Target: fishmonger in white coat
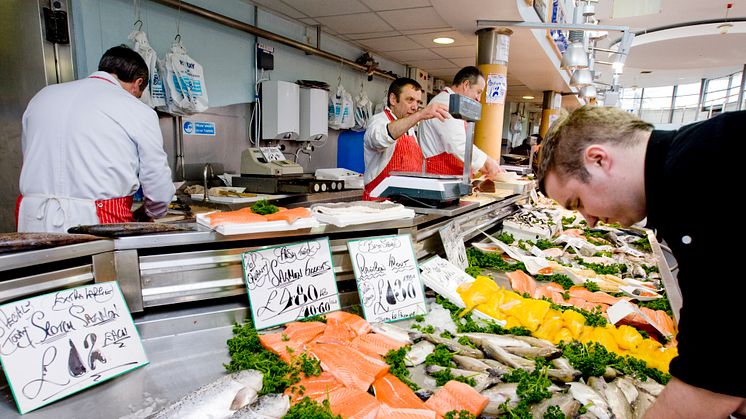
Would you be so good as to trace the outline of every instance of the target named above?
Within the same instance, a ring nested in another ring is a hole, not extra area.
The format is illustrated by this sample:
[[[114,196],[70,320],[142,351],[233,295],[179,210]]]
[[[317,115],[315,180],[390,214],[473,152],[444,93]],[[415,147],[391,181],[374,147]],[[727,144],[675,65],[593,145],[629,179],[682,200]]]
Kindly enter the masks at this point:
[[[173,196],[174,189],[156,113],[138,99],[149,81],[147,66],[141,56],[124,45],[109,49],[103,56],[97,71],[84,79],[45,87],[32,98],[23,116],[22,150],[23,156],[18,207],[18,232],[65,232],[70,227],[83,224],[111,223],[150,220],[164,215]],[[134,193],[142,186],[145,200],[144,205],[133,215],[131,209]]]

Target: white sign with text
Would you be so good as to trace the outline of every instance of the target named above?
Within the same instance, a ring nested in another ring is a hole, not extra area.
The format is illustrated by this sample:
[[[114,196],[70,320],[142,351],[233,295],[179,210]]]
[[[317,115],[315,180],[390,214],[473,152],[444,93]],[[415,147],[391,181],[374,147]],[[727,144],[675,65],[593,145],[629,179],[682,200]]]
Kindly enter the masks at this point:
[[[347,245],[352,262],[365,318],[370,322],[403,320],[426,312],[424,297],[424,290],[409,234],[348,241]]]
[[[340,304],[328,238],[322,238],[312,241],[276,246],[242,253],[244,276],[248,292],[255,329],[263,329],[311,316],[339,310]]]
[[[439,229],[439,233],[447,258],[451,263],[464,270],[468,267],[468,261],[464,241],[464,235],[459,225],[456,222],[452,221]]]
[[[0,306],[0,360],[15,399],[19,412],[23,414],[142,366],[148,363],[141,341],[117,282],[103,282],[48,294],[6,304]]]

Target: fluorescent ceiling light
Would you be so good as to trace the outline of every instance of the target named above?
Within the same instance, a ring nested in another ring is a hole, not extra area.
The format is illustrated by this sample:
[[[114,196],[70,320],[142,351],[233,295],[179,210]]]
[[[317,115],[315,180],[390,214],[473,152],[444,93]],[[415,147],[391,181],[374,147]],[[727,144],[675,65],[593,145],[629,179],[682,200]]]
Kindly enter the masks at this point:
[[[433,39],[433,42],[437,44],[441,44],[445,45],[454,43],[454,39],[453,38],[445,37],[440,37]]]
[[[534,96],[526,95],[527,96],[522,96],[522,99],[531,100],[536,98]]]

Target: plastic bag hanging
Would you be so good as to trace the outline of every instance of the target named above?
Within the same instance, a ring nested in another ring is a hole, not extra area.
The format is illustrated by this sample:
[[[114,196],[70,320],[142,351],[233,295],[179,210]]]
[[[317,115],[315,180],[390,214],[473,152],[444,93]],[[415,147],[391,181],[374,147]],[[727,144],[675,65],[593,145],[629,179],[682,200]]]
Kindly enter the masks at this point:
[[[164,84],[166,88],[166,95],[169,112],[174,114],[187,115],[203,112],[208,109],[208,99],[203,69],[201,65],[187,55],[187,51],[182,44],[177,34],[177,40],[172,44],[172,48],[163,61],[163,68]]]
[[[138,28],[130,33],[128,37],[134,44],[134,50],[142,56],[147,65],[149,73],[149,82],[147,87],[143,92],[141,99],[144,103],[153,108],[165,109],[166,105],[166,99],[163,82],[160,74],[157,55],[155,51],[149,44],[146,33],[142,31]],[[142,22],[138,20],[138,24],[142,25]]]
[[[355,118],[355,125],[352,130],[359,131],[363,131],[367,128],[367,123],[371,116],[373,111],[372,104],[367,95],[361,88],[361,92],[355,99],[355,110],[354,114]]]

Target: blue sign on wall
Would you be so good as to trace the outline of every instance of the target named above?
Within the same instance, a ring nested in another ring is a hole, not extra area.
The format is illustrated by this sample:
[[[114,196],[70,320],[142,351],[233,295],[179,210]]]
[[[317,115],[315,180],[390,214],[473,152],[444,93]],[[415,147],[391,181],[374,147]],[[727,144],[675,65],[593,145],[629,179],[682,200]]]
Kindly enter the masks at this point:
[[[183,126],[183,130],[184,134],[189,135],[197,135],[216,136],[216,126],[214,122],[200,122],[184,121]]]

